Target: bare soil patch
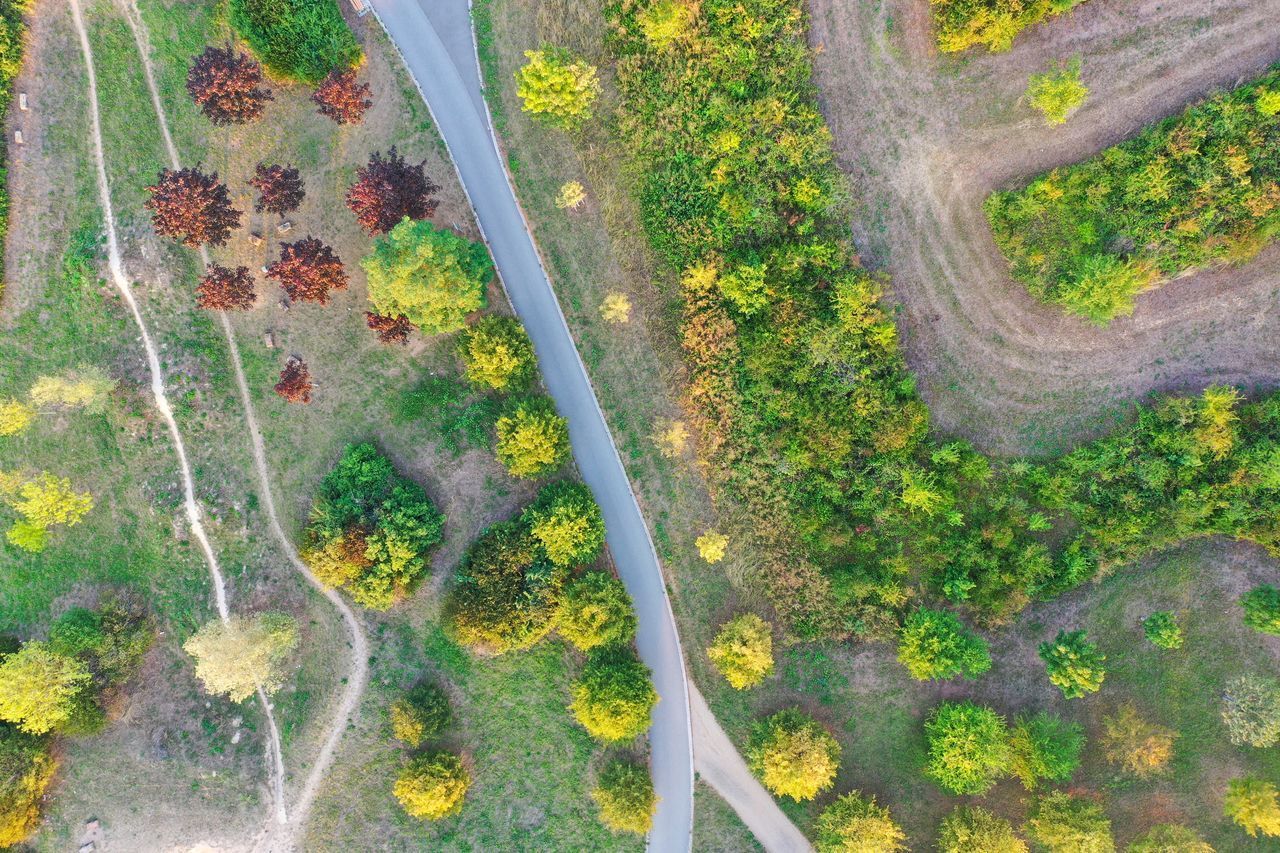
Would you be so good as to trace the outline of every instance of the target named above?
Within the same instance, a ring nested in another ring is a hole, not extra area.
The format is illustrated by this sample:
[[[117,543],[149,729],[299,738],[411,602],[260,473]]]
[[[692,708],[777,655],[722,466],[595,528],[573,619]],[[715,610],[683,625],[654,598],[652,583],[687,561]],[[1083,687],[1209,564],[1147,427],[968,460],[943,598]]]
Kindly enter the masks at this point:
[[[811,41],[817,49],[816,78],[842,166],[856,183],[855,241],[867,264],[889,272],[898,301],[906,354],[941,432],[965,436],[990,453],[1049,453],[1107,431],[1149,392],[1195,390],[1218,381],[1262,390],[1280,384],[1280,342],[1267,332],[1280,314],[1280,246],[1273,245],[1247,265],[1190,275],[1139,298],[1135,314],[1102,330],[1035,300],[1009,274],[980,207],[988,193],[1057,166],[1081,161],[1213,91],[1247,80],[1280,58],[1275,32],[1280,0],[1190,0],[1174,4],[1153,0],[1095,0],[1020,35],[1010,53],[942,57],[934,51],[926,1],[892,0],[881,4],[811,0]],[[1080,54],[1090,98],[1065,126],[1050,127],[1021,100],[1029,75]]]

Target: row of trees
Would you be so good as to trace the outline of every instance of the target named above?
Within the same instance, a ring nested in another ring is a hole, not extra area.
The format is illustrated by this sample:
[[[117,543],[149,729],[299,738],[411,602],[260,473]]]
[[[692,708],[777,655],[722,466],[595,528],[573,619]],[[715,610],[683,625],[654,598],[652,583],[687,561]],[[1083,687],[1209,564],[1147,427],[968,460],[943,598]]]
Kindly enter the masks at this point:
[[[413,755],[401,771],[393,787],[393,793],[409,816],[425,820],[437,820],[460,812],[472,778],[461,756],[439,748],[430,748]],[[417,750],[425,744],[438,740],[446,731],[453,717],[448,698],[442,688],[432,682],[421,682],[393,702],[388,710],[393,736],[411,750]]]

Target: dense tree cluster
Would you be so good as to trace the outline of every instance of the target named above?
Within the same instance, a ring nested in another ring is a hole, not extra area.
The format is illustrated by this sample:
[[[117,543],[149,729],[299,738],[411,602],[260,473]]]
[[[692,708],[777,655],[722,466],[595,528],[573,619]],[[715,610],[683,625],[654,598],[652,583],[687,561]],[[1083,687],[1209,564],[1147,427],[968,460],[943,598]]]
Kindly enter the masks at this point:
[[[187,91],[208,119],[215,125],[244,124],[261,118],[267,104],[273,97],[270,91],[262,87],[263,78],[261,66],[247,56],[229,47],[225,49],[210,46],[191,64],[186,83]]]
[[[323,479],[309,517],[301,556],[322,583],[347,590],[360,605],[381,610],[404,598],[428,569],[430,554],[442,537],[444,518],[421,487],[396,471],[392,463],[370,443],[346,446],[336,467]]]
[[[309,236],[293,243],[281,243],[281,257],[267,267],[266,277],[277,282],[291,299],[315,302],[321,305],[327,305],[331,291],[346,290],[349,280],[342,261],[331,248],[316,238]]]
[[[355,70],[350,69],[335,69],[321,82],[312,96],[313,102],[317,104],[319,113],[333,120],[340,125],[361,124],[365,113],[373,105],[370,86],[366,83],[358,83]]]
[[[357,179],[347,192],[346,203],[362,227],[372,235],[386,234],[404,219],[423,220],[433,215],[438,205],[434,195],[441,189],[432,183],[425,173],[425,161],[416,165],[406,162],[393,145],[385,157],[379,152],[375,152],[368,163],[357,170]]]
[[[240,266],[233,269],[212,263],[201,278],[196,290],[196,305],[203,309],[223,311],[232,310],[247,310],[254,306],[256,299],[253,276],[247,267]]]
[[[256,166],[254,177],[249,182],[259,193],[255,206],[255,211],[283,214],[297,209],[305,197],[305,191],[299,168],[277,164],[269,165],[261,163]]]
[[[239,226],[241,211],[232,208],[227,186],[219,182],[217,173],[206,174],[196,167],[177,170],[162,169],[156,183],[147,187],[150,196],[145,203],[146,208],[152,211],[153,226],[157,234],[177,240],[187,246],[196,247],[206,244],[217,246],[225,244],[232,231]]]
[[[774,714],[757,723],[752,732],[745,754],[749,767],[774,794],[802,801],[811,799],[833,786],[838,767],[842,747],[822,725],[799,709],[787,709]]]

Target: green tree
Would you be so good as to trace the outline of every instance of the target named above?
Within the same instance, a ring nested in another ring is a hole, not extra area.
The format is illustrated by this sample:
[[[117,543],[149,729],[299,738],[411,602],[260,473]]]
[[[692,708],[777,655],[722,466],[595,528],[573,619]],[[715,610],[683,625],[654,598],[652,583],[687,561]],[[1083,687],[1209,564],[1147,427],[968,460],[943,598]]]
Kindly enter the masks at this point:
[[[1224,803],[1224,813],[1251,836],[1255,837],[1260,833],[1265,836],[1280,836],[1280,799],[1275,785],[1266,781],[1250,778],[1243,778],[1230,781]]]
[[[352,68],[362,61],[363,55],[358,42],[345,21],[336,0],[230,0],[230,23],[272,73],[287,79],[313,84],[320,83],[332,70]]]
[[[23,645],[19,650],[0,659],[0,719],[16,724],[22,731],[33,734],[42,734],[61,727],[72,717],[79,694],[88,687],[93,677],[85,664],[76,658],[54,652],[44,642],[32,641]]]
[[[1051,853],[1115,853],[1115,846],[1111,831],[1111,823],[1100,805],[1091,799],[1062,792],[1053,792],[1035,799],[1025,829],[1028,835]]]
[[[403,769],[393,787],[393,793],[407,814],[420,820],[437,820],[458,813],[463,805],[466,793],[471,783],[471,775],[459,757],[447,752],[437,751],[415,757]]]
[[[548,397],[534,397],[519,401],[508,413],[498,418],[496,425],[496,456],[512,476],[533,479],[552,473],[569,459],[570,447],[567,420],[557,413],[553,402]]]
[[[625,587],[621,581],[604,571],[590,571],[573,580],[566,585],[561,596],[557,616],[557,630],[580,651],[587,651],[598,646],[628,644],[635,636],[637,621]]]
[[[624,761],[613,761],[602,770],[591,795],[599,807],[599,818],[605,826],[616,832],[629,832],[646,835],[652,826],[652,816],[656,807],[657,800],[648,769],[642,765]]]
[[[1132,704],[1124,704],[1113,714],[1103,716],[1102,746],[1108,761],[1139,777],[1148,777],[1163,770],[1173,755],[1173,745],[1177,734],[1172,730],[1144,720]]]
[[[48,739],[25,733],[13,726],[0,723],[0,848],[6,849],[25,841],[39,825],[41,803],[56,771],[57,763],[50,751]]]
[[[1146,639],[1159,648],[1170,650],[1180,649],[1184,643],[1183,633],[1177,622],[1175,615],[1170,611],[1156,611],[1142,621],[1142,625]]]
[[[816,836],[815,847],[819,853],[893,853],[907,849],[906,836],[898,825],[892,820],[888,809],[877,805],[874,796],[863,797],[860,792],[853,791],[838,798],[819,815],[815,825]]]
[[[1244,621],[1247,626],[1257,631],[1274,635],[1280,635],[1280,589],[1267,585],[1262,585],[1255,588],[1241,598],[1241,604],[1245,612]]]
[[[1129,844],[1125,853],[1214,853],[1214,848],[1210,845],[1195,831],[1187,827],[1174,824],[1161,824],[1155,826]]]
[[[955,794],[981,794],[989,790],[999,778],[1008,772],[1010,756],[1009,737],[1003,718],[991,709],[967,702],[941,702],[924,722],[928,756],[925,772],[943,788]]]
[[[1058,67],[1054,70],[1030,76],[1026,96],[1031,105],[1042,113],[1049,124],[1064,124],[1071,113],[1079,107],[1087,97],[1089,90],[1081,81],[1081,63],[1078,56],[1065,66]]]
[[[991,662],[986,641],[966,628],[952,612],[920,608],[907,617],[899,634],[898,659],[917,680],[954,678],[959,676],[974,678],[991,669]]]
[[[1231,680],[1224,689],[1222,716],[1232,743],[1264,748],[1280,743],[1280,680],[1251,675],[1244,675]]]
[[[1080,758],[1085,742],[1084,730],[1078,723],[1069,723],[1043,711],[1030,716],[1018,716],[1009,734],[1010,770],[1022,783],[1027,790],[1034,790],[1040,780],[1067,782],[1080,764]]]
[[[786,709],[758,722],[753,729],[746,751],[747,764],[770,791],[779,796],[787,796],[797,801],[809,800],[832,787],[838,770],[841,746],[822,725],[799,709]]]
[[[650,726],[652,709],[658,698],[650,679],[650,672],[627,646],[596,648],[590,654],[579,679],[574,683],[570,708],[575,717],[591,735],[605,742],[629,741],[644,733]]]
[[[518,320],[508,317],[492,315],[482,318],[463,334],[460,349],[468,380],[476,385],[500,391],[518,390],[528,384],[536,369],[536,360],[533,347],[523,327]]]
[[[535,116],[551,126],[566,130],[576,129],[592,116],[591,107],[601,90],[595,67],[576,57],[565,49],[547,46],[542,49],[525,52],[527,63],[516,72],[517,94],[523,101],[523,110]]]
[[[1018,838],[1009,822],[982,808],[959,806],[944,819],[941,825],[937,844],[939,853],[1027,853],[1027,845],[1022,839]]]
[[[279,688],[284,681],[284,666],[299,641],[298,625],[292,617],[277,613],[262,613],[251,616],[233,616],[226,622],[216,619],[207,623],[184,643],[183,647],[196,661],[196,674],[208,693],[226,695],[231,701],[239,702],[250,697],[259,688],[269,693]]]
[[[457,331],[465,327],[467,315],[486,307],[486,286],[494,274],[492,263],[484,246],[437,227],[427,220],[406,219],[375,241],[371,252],[360,261],[367,275],[369,299],[377,314],[392,317],[403,316],[428,335]]]
[[[772,650],[772,631],[768,623],[754,613],[745,613],[723,624],[707,651],[708,657],[716,668],[735,689],[746,689],[760,684],[773,671],[774,665]]]
[[[1039,655],[1045,663],[1051,683],[1058,687],[1066,698],[1078,698],[1099,690],[1105,678],[1104,662],[1106,658],[1095,645],[1087,642],[1085,630],[1070,632],[1061,631],[1052,642],[1042,643],[1039,647]]]
[[[447,695],[439,686],[428,681],[414,687],[404,695],[393,701],[389,709],[389,715],[394,737],[410,748],[416,748],[440,734],[449,723],[452,715]]]
[[[595,561],[605,543],[605,530],[602,514],[589,489],[584,485],[568,481],[560,481],[543,487],[534,502],[522,514],[521,519],[542,547],[548,559],[557,566],[583,565]]]
[[[0,493],[21,518],[6,534],[10,542],[24,550],[35,553],[43,550],[47,541],[47,532],[50,527],[60,524],[71,526],[77,525],[94,506],[92,495],[75,491],[69,479],[44,471],[30,478],[14,477],[13,488],[6,482]]]

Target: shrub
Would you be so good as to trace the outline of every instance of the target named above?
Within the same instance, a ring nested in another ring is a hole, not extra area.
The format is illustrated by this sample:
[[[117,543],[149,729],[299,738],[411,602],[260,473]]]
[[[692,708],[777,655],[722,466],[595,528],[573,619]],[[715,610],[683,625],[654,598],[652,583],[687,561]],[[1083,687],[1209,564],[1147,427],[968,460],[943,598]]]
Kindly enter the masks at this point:
[[[371,442],[347,446],[336,467],[322,481],[304,536],[303,558],[323,584],[346,589],[360,605],[383,610],[405,597],[428,569],[428,557],[442,539],[444,518],[421,487],[396,471],[393,465]]]
[[[557,413],[553,401],[547,397],[531,397],[518,402],[496,421],[496,456],[513,477],[534,479],[552,473],[568,460],[570,453],[568,422]]]
[[[595,68],[561,48],[545,47],[543,49],[525,52],[527,63],[516,72],[517,93],[523,102],[523,109],[551,126],[566,130],[576,129],[591,117],[591,106],[601,91]]]
[[[428,335],[452,332],[464,328],[467,315],[486,306],[486,286],[493,274],[492,264],[484,246],[461,237],[446,229],[439,229],[427,221],[401,221],[387,234],[375,241],[372,252],[360,261],[368,276],[369,299],[378,314],[389,316],[403,316]]]
[[[839,743],[815,720],[798,709],[786,709],[756,723],[746,750],[747,764],[774,795],[790,797],[797,801],[809,800],[832,787],[838,769],[841,750]]]
[[[100,368],[90,365],[82,365],[53,375],[43,375],[37,378],[28,391],[28,397],[32,405],[40,409],[80,409],[89,413],[100,414],[106,410],[109,398],[117,383]]]
[[[1104,662],[1106,658],[1095,646],[1087,641],[1083,629],[1071,632],[1059,632],[1054,641],[1043,643],[1039,646],[1039,655],[1045,663],[1051,683],[1058,687],[1066,698],[1078,698],[1099,690],[1105,678]]]
[[[721,628],[707,651],[708,657],[716,668],[735,689],[745,689],[759,685],[773,671],[774,663],[772,652],[772,632],[770,626],[760,617],[753,613],[745,613],[725,623]]]
[[[1222,716],[1232,743],[1239,745],[1247,744],[1259,748],[1267,748],[1280,742],[1280,680],[1250,675],[1235,678],[1227,684],[1223,696]]]
[[[586,199],[586,190],[580,181],[567,181],[561,186],[554,200],[554,204],[558,209],[567,210],[577,209]]]
[[[650,672],[628,647],[615,646],[594,649],[590,654],[581,675],[573,685],[570,709],[577,720],[591,735],[605,742],[629,741],[643,734],[650,726],[652,709],[658,698],[650,679]]]
[[[1280,636],[1280,590],[1268,585],[1263,585],[1255,588],[1241,598],[1241,604],[1245,612],[1244,621],[1247,626],[1259,632]]]
[[[489,527],[472,546],[460,565],[447,601],[445,611],[456,637],[462,644],[494,654],[532,646],[552,630],[563,578],[561,572],[542,555],[538,542],[522,524],[508,522]]]
[[[702,559],[710,565],[720,562],[726,556],[729,540],[727,536],[717,531],[712,530],[704,533],[696,539],[695,544]]]
[[[1174,614],[1169,611],[1157,611],[1141,621],[1146,639],[1159,648],[1170,650],[1180,649],[1184,643],[1183,634]]]
[[[381,315],[371,312],[365,312],[366,324],[369,329],[375,332],[380,342],[386,344],[407,344],[409,335],[415,328],[404,315],[393,317]]]
[[[941,825],[937,844],[939,853],[1027,853],[1027,844],[1017,837],[1009,822],[982,808],[959,806],[944,819]]]
[[[288,403],[309,404],[312,398],[311,393],[314,387],[307,364],[301,359],[296,357],[290,357],[282,369],[277,382],[273,387],[273,391]]]
[[[994,53],[1009,50],[1016,35],[1022,30],[1050,16],[1067,11],[1084,0],[934,0],[931,4],[937,28],[939,49],[944,52],[958,52],[981,44]]]
[[[389,709],[389,715],[394,737],[410,748],[416,748],[440,734],[450,722],[451,712],[448,697],[442,689],[434,684],[428,682],[417,685],[404,695],[393,701]]]
[[[556,622],[560,634],[582,652],[599,646],[629,644],[635,635],[637,622],[626,588],[620,580],[603,571],[590,571],[566,584],[559,603]]]
[[[1065,67],[1059,67],[1054,70],[1030,76],[1026,96],[1031,105],[1042,113],[1049,124],[1063,124],[1071,113],[1081,105],[1088,95],[1089,90],[1081,81],[1081,64],[1078,56]]]
[[[1061,792],[1052,792],[1036,799],[1033,803],[1025,830],[1033,840],[1044,846],[1051,853],[1113,853],[1115,846],[1111,833],[1111,823],[1099,804],[1090,799]]]
[[[15,724],[25,733],[42,734],[64,726],[73,715],[78,695],[91,683],[92,677],[87,665],[75,657],[54,652],[45,642],[33,641],[24,644],[19,650],[0,659],[0,719]]]
[[[259,119],[273,96],[270,91],[261,87],[262,79],[261,67],[248,57],[233,50],[208,46],[202,55],[195,58],[187,76],[187,91],[208,119],[215,125],[243,124]]]
[[[1280,209],[1272,189],[1280,178],[1280,146],[1274,145],[1277,123],[1260,109],[1259,91],[1280,84],[1280,67],[1252,83],[1194,105],[1082,163],[1052,171],[1018,190],[994,193],[985,204],[996,241],[1009,260],[1012,273],[1036,297],[1103,324],[1115,316],[1132,311],[1132,295],[1189,270],[1248,258],[1275,236]]]
[[[312,101],[317,105],[319,114],[328,117],[340,125],[352,125],[361,124],[365,113],[374,103],[370,100],[371,88],[368,83],[358,83],[355,70],[350,69],[333,69],[312,94]]]
[[[818,853],[843,853],[848,850],[863,853],[893,853],[907,849],[905,835],[899,826],[892,820],[888,809],[877,805],[874,796],[864,797],[856,790],[838,798],[819,815],[815,824],[816,839],[815,846]]]
[[[1115,714],[1103,717],[1103,731],[1102,742],[1107,760],[1140,777],[1147,777],[1162,771],[1173,755],[1173,742],[1177,735],[1173,730],[1142,720],[1133,704],[1125,704],[1120,707]]]
[[[990,669],[991,662],[986,643],[981,637],[967,630],[961,621],[951,612],[920,608],[906,618],[899,636],[898,659],[916,680],[947,679],[958,677],[975,678]]]
[[[37,413],[34,408],[18,400],[10,399],[0,401],[0,436],[16,435],[26,430],[29,425],[35,420]]]
[[[393,788],[393,793],[407,814],[420,820],[438,820],[457,813],[461,810],[467,791],[471,783],[471,776],[459,757],[446,752],[433,752],[413,758],[401,772]]]
[[[22,732],[14,726],[0,724],[0,848],[8,848],[24,841],[35,831],[40,821],[40,805],[57,769],[57,762],[49,751],[49,740]]]
[[[600,821],[607,827],[616,832],[630,832],[645,836],[652,827],[652,818],[657,802],[649,772],[646,767],[624,761],[613,761],[601,771],[596,787],[591,792],[592,799],[598,804]]]
[[[1256,837],[1260,833],[1265,836],[1280,836],[1280,801],[1275,784],[1257,779],[1243,778],[1230,781],[1224,803],[1224,813],[1252,837]]]
[[[583,565],[596,560],[604,544],[605,530],[602,514],[589,489],[584,485],[568,481],[561,481],[543,486],[534,502],[522,514],[521,519],[541,546],[548,559],[556,566]]]
[[[1214,853],[1214,848],[1204,841],[1202,837],[1192,829],[1177,824],[1162,824],[1155,826],[1129,844],[1125,853]]]
[[[534,377],[537,364],[532,344],[520,322],[514,318],[492,315],[483,318],[463,333],[460,348],[468,380],[478,386],[504,391],[521,389]]]
[[[1045,712],[1039,712],[1029,717],[1018,716],[1009,734],[1010,772],[1019,779],[1027,790],[1034,790],[1040,780],[1067,782],[1080,764],[1080,758],[1085,742],[1084,732],[1080,724],[1067,722]]]
[[[946,790],[955,794],[981,794],[989,790],[999,778],[1008,772],[1010,755],[1009,736],[1003,719],[993,710],[968,702],[943,702],[934,709],[925,722],[925,734],[928,747],[926,774]]]
[[[622,325],[629,322],[632,309],[632,305],[627,295],[621,292],[615,291],[608,294],[602,302],[600,308],[602,318],[607,322],[614,325]]]
[[[354,35],[346,24],[335,0],[230,0],[230,23],[245,40],[271,73],[286,79],[314,84],[320,81],[333,70],[353,67],[363,60],[363,55]]]
[[[183,649],[195,659],[196,674],[209,694],[225,694],[232,702],[240,702],[252,696],[257,689],[270,693],[279,688],[284,682],[284,665],[298,644],[299,638],[297,623],[292,617],[278,613],[265,613],[252,616],[233,616],[225,623],[216,619],[207,623],[183,644]]]
[[[141,665],[145,654],[154,640],[154,627],[148,618],[114,600],[107,600],[95,611],[84,608],[71,608],[50,625],[49,646],[54,653],[77,657],[88,666],[98,687],[105,688],[121,685],[134,675]]]

